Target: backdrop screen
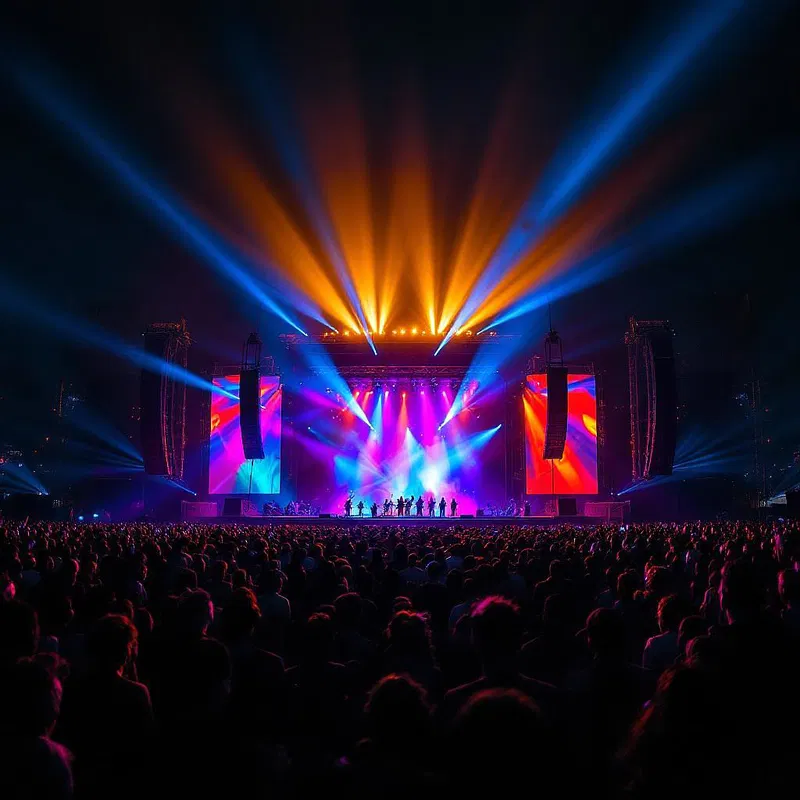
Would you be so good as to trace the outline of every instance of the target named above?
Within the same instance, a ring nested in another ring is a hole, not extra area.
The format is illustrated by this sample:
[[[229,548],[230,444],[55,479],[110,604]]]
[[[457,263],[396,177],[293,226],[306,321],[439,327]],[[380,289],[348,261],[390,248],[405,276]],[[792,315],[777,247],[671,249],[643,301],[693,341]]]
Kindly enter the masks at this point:
[[[597,415],[595,379],[593,375],[579,374],[568,375],[568,424],[566,444],[562,459],[550,461],[543,460],[543,451],[547,406],[547,374],[527,375],[524,400],[526,468],[526,493],[538,495],[545,494],[596,494],[598,490],[597,461]]]
[[[233,397],[218,393],[212,393],[211,404],[211,425],[209,457],[209,494],[247,494],[250,488],[253,494],[276,494],[280,492],[281,454],[281,402],[282,394],[279,377],[261,375],[260,388],[260,419],[265,458],[261,460],[245,461],[240,428],[239,375],[213,378],[214,385],[230,393]],[[251,464],[252,468],[252,488],[251,483]]]
[[[374,388],[352,388],[352,402],[359,405],[360,413],[334,396],[307,391],[303,394],[304,424],[295,430],[305,455],[299,496],[326,511],[341,513],[345,501],[352,492],[354,505],[363,499],[366,515],[373,501],[382,509],[384,500],[423,496],[425,516],[430,498],[446,498],[448,516],[452,498],[457,499],[457,513],[474,513],[478,507],[488,503],[504,503],[504,472],[505,432],[502,428],[504,405],[497,393],[471,386],[463,394],[447,385],[422,382],[412,389],[407,383],[388,381]],[[456,397],[459,411],[445,422]]]

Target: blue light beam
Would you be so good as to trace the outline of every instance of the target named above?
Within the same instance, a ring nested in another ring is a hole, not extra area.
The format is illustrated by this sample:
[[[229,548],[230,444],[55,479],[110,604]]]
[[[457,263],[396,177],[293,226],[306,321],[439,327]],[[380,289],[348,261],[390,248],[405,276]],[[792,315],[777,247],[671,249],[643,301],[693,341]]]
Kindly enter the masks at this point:
[[[189,212],[181,207],[181,203],[133,167],[130,160],[122,155],[80,115],[78,111],[46,84],[42,78],[27,70],[18,70],[17,80],[23,90],[39,109],[72,133],[92,156],[97,158],[116,175],[117,179],[130,190],[144,208],[222,275],[230,280],[264,307],[303,335],[308,335],[264,290],[263,286],[244,267],[239,265],[223,245]],[[308,304],[303,311],[325,323],[317,312]]]
[[[648,118],[647,112],[661,107],[664,95],[691,62],[717,35],[746,4],[743,0],[715,0],[700,7],[693,7],[670,34],[662,38],[664,43],[647,63],[626,70],[626,74],[637,76],[637,82],[621,93],[617,88],[607,94],[618,99],[610,109],[605,102],[589,124],[572,136],[554,159],[531,198],[525,203],[517,221],[495,252],[438,348],[437,354],[460,328],[473,316],[488,293],[534,244],[554,221],[568,208],[630,140]]]

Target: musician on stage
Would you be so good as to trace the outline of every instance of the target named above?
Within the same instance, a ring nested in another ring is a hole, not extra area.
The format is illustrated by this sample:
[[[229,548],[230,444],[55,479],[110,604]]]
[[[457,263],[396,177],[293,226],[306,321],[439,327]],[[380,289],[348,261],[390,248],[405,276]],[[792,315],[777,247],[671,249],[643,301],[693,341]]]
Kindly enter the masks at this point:
[[[357,503],[358,515],[359,517],[363,517],[363,513],[365,505],[362,499]]]
[[[455,517],[457,508],[458,504],[457,501],[455,497],[453,497],[451,501],[450,507],[451,509],[451,517]]]
[[[344,504],[345,516],[351,516],[352,508],[352,497],[348,497]]]
[[[414,501],[414,497],[412,494],[411,498],[406,500],[405,512],[406,516],[410,516]]]
[[[378,505],[374,500],[370,508],[372,518],[376,518],[378,515]]]
[[[404,516],[405,505],[405,501],[402,495],[398,498],[396,506],[397,506],[397,516]]]
[[[423,515],[424,501],[421,494],[416,502],[417,516],[419,517]]]
[[[439,517],[445,517],[446,509],[446,500],[443,495],[439,503]]]
[[[385,498],[383,505],[383,516],[391,516],[393,505],[391,498]]]
[[[435,498],[432,494],[428,502],[428,513],[429,517],[434,517],[435,513],[436,503]]]

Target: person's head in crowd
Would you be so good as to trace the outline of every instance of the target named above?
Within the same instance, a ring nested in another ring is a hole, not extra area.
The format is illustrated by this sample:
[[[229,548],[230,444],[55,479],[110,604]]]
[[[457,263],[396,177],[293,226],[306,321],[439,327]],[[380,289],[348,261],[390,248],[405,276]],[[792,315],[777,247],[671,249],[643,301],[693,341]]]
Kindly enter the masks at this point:
[[[517,604],[501,596],[490,596],[477,603],[471,612],[473,642],[486,670],[495,666],[510,664],[515,660],[522,633],[522,625],[520,611]]]
[[[135,657],[138,638],[137,629],[129,618],[120,614],[109,614],[99,620],[90,628],[86,640],[86,651],[92,669],[101,674],[121,674],[125,666]]]
[[[667,568],[662,566],[651,566],[646,570],[645,577],[645,590],[648,597],[659,600],[666,595],[671,593],[673,579],[671,571]]]
[[[329,661],[333,649],[334,639],[334,626],[330,615],[323,613],[316,613],[311,615],[303,628],[302,637],[302,658],[305,663],[312,665],[319,665]]]
[[[555,581],[562,581],[568,576],[568,564],[564,561],[560,559],[554,559],[549,566],[548,572],[549,578]]]
[[[233,571],[232,575],[231,584],[234,589],[246,587],[249,585],[248,576],[246,570],[242,568],[238,568]]]
[[[667,669],[660,677],[656,693],[631,729],[628,741],[623,750],[623,761],[627,767],[632,783],[633,796],[654,797],[669,797],[690,788],[693,797],[714,795],[714,769],[707,769],[713,754],[720,751],[720,741],[726,732],[719,722],[725,718],[723,712],[724,696],[714,675],[705,670],[679,666]],[[702,776],[707,776],[708,784],[700,793],[696,782]]]
[[[135,609],[133,619],[135,625],[140,638],[147,638],[152,634],[154,627],[154,621],[151,613],[146,607],[140,607]]]
[[[628,569],[619,574],[616,585],[618,600],[625,602],[629,602],[633,600],[640,587],[640,582],[639,577],[635,571]]]
[[[61,683],[50,663],[32,658],[21,658],[3,671],[3,679],[0,683],[0,729],[7,735],[34,737],[47,737],[52,733],[60,712],[62,693]]]
[[[498,791],[506,791],[515,786],[518,790],[520,771],[529,772],[535,765],[543,767],[547,764],[547,731],[539,708],[531,698],[516,689],[490,689],[479,692],[468,701],[456,716],[450,732],[453,777],[461,790],[471,787],[485,792],[488,785]]]
[[[391,620],[387,631],[389,643],[394,653],[410,656],[426,656],[430,654],[430,630],[425,616],[409,610],[401,610],[396,613]]]
[[[245,587],[241,587],[233,589],[220,616],[222,638],[230,642],[251,636],[261,616],[257,600],[252,590]]]
[[[551,631],[560,631],[568,627],[570,619],[571,606],[568,600],[564,595],[556,593],[548,596],[545,601],[543,608],[542,619],[543,624],[546,630]]]
[[[214,562],[211,569],[211,578],[214,583],[219,585],[228,582],[228,563],[221,559]]]
[[[425,746],[431,725],[431,709],[425,689],[408,675],[391,674],[381,679],[370,691],[365,706],[366,726],[370,740],[378,749],[394,757],[413,751]]]
[[[197,574],[194,570],[186,568],[180,568],[177,573],[174,580],[173,589],[175,594],[180,594],[186,591],[192,591],[198,589],[198,583]]]
[[[358,593],[350,592],[337,597],[334,603],[336,624],[342,630],[354,630],[358,629],[361,619],[362,609],[362,599]]]
[[[266,595],[279,595],[283,587],[283,578],[280,572],[275,569],[268,569],[262,572],[260,582],[260,593]]]
[[[206,635],[209,627],[214,619],[214,607],[210,595],[204,589],[196,589],[185,593],[178,599],[177,620],[180,633],[191,638],[201,638]]]
[[[678,648],[679,656],[684,659],[688,658],[688,650],[689,646],[694,639],[700,636],[705,636],[708,632],[709,626],[706,619],[697,615],[686,616],[681,622],[678,632]]]
[[[39,637],[39,628],[37,615],[34,609],[27,604],[17,600],[11,600],[6,602],[0,602],[0,666],[14,663],[18,658],[31,657],[36,653]]]
[[[749,621],[759,614],[764,598],[764,592],[752,565],[744,559],[725,563],[722,570],[719,593],[721,607],[729,624]]]
[[[660,599],[657,608],[657,622],[661,633],[677,633],[680,625],[685,615],[686,605],[682,599],[676,594],[671,594]]]
[[[446,571],[441,562],[435,560],[431,560],[426,567],[427,580],[432,583],[440,583]]]
[[[626,643],[626,630],[624,620],[618,611],[611,609],[594,609],[587,618],[585,630],[586,643],[591,654],[595,659],[606,661],[618,661],[625,659]]]

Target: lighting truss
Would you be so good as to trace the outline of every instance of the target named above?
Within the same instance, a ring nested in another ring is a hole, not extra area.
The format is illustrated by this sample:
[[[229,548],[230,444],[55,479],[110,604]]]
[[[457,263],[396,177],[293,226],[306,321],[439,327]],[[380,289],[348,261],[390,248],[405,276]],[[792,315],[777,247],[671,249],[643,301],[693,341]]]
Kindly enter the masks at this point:
[[[476,369],[465,366],[435,365],[375,365],[335,366],[325,365],[323,366],[313,366],[309,369],[313,374],[320,375],[336,374],[346,379],[355,378],[370,380],[408,379],[431,380],[460,380],[468,374],[477,378],[482,375],[496,374],[497,370],[493,368]]]

